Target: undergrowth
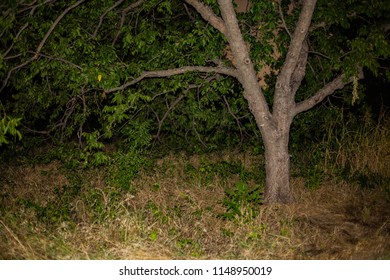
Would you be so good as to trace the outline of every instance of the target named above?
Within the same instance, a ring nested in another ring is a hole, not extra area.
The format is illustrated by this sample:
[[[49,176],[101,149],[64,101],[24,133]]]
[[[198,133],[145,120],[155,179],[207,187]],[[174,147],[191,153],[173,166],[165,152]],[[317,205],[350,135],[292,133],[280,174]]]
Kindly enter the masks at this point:
[[[362,127],[347,124],[330,127],[322,141],[308,148],[304,154],[292,155],[292,185],[297,202],[293,205],[261,205],[265,177],[263,156],[249,151],[227,151],[196,155],[184,153],[168,154],[161,158],[148,157],[141,149],[113,149],[95,162],[103,150],[101,146],[81,151],[81,156],[74,150],[61,145],[53,149],[39,149],[20,158],[12,164],[1,164],[0,182],[0,259],[154,259],[158,258],[211,259],[215,258],[240,259],[343,259],[389,258],[390,254],[389,233],[390,173],[390,131],[388,122],[377,124],[367,122]]]

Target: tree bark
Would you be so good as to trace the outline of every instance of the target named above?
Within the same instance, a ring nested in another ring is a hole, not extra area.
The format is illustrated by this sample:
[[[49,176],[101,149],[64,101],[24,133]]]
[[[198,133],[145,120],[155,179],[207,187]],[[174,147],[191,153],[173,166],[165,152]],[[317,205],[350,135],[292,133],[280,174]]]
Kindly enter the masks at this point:
[[[272,132],[264,134],[263,136],[265,148],[265,161],[266,181],[266,185],[264,193],[264,198],[263,200],[265,204],[280,203],[286,203],[284,204],[292,203],[294,200],[291,190],[290,183],[290,157],[288,148],[289,142],[289,128],[283,133],[278,133]]]
[[[218,0],[221,16],[216,15],[211,7],[206,5],[200,0],[184,0],[190,5],[210,24],[224,35],[228,42],[236,62],[234,67],[213,67],[189,66],[175,69],[145,72],[141,76],[118,87],[105,91],[108,93],[123,89],[136,83],[145,78],[160,77],[166,77],[185,73],[189,71],[214,72],[235,77],[242,85],[244,89],[243,95],[248,102],[249,108],[255,119],[264,141],[265,155],[266,183],[264,197],[264,203],[270,204],[275,203],[290,203],[294,200],[290,184],[290,157],[288,148],[290,128],[293,119],[296,115],[313,107],[336,90],[341,88],[352,81],[352,77],[346,80],[345,74],[341,74],[322,88],[316,94],[297,104],[295,100],[295,94],[305,76],[308,52],[308,45],[306,39],[317,0],[303,0],[300,16],[297,22],[284,63],[276,80],[273,106],[271,111],[258,82],[254,66],[248,49],[240,30],[232,0]],[[357,77],[359,79],[364,78],[361,70]]]

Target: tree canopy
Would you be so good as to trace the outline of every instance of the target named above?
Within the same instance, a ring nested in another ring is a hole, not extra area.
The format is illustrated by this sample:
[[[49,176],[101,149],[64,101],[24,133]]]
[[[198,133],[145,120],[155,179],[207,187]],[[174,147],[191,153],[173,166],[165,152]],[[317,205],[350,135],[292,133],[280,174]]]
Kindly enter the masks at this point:
[[[278,91],[282,77],[291,70],[291,92],[295,97],[294,116],[315,106],[336,90],[353,104],[365,93],[357,87],[364,71],[390,78],[389,71],[383,71],[381,62],[390,58],[389,33],[390,2],[385,0],[317,1],[269,1],[251,1],[243,12],[229,13],[230,1],[201,0],[118,0],[90,1],[20,0],[2,2],[0,24],[0,102],[0,144],[13,137],[21,138],[25,134],[43,135],[55,141],[77,140],[80,146],[98,149],[102,147],[101,140],[122,137],[132,146],[144,147],[163,138],[185,146],[189,139],[201,146],[217,147],[222,143],[235,145],[246,139],[260,143],[262,126],[253,114],[254,108],[248,108],[248,92],[237,73],[240,63],[253,66],[261,94],[254,94],[252,100],[264,97],[259,114],[279,114]],[[242,53],[241,38],[251,56],[237,60]],[[239,36],[232,37],[236,15]],[[298,56],[294,57],[294,46],[299,47]],[[290,61],[293,68],[288,70]]]

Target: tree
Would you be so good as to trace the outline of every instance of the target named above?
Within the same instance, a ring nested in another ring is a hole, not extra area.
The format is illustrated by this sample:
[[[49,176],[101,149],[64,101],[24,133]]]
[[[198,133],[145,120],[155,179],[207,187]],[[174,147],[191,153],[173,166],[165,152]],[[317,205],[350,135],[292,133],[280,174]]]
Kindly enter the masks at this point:
[[[204,19],[225,36],[230,47],[234,62],[234,68],[221,66],[212,68],[191,66],[176,69],[145,73],[137,79],[124,84],[120,88],[129,86],[144,78],[156,76],[161,77],[184,73],[188,71],[214,72],[234,77],[241,83],[244,89],[244,97],[248,102],[249,108],[255,119],[264,141],[265,150],[266,185],[264,197],[265,203],[272,203],[276,202],[289,203],[293,201],[290,185],[290,157],[288,147],[289,143],[290,127],[295,116],[300,113],[312,108],[337,90],[352,82],[363,78],[362,65],[357,64],[352,77],[344,73],[340,73],[311,96],[300,102],[295,103],[295,95],[305,77],[308,56],[309,52],[307,38],[317,0],[303,1],[302,8],[294,31],[291,35],[291,42],[276,81],[272,110],[271,111],[260,86],[255,68],[251,59],[250,51],[243,38],[232,0],[217,0],[222,17],[217,16],[211,7],[204,5],[200,0],[184,0],[190,5],[195,8]],[[117,87],[110,91],[118,90]]]
[[[240,7],[237,11],[250,12],[237,14],[232,0],[136,1],[77,1],[70,5],[65,1],[47,1],[27,4],[22,1],[4,4],[2,25],[0,73],[3,81],[1,91],[8,99],[14,98],[16,104],[11,110],[17,116],[21,115],[37,128],[49,118],[49,129],[30,131],[47,134],[57,130],[62,138],[77,132],[78,138],[97,139],[103,134],[107,137],[112,137],[114,124],[122,124],[141,111],[145,120],[150,118],[149,112],[155,113],[158,124],[158,136],[165,118],[191,90],[199,88],[204,79],[220,85],[215,91],[223,95],[222,90],[233,87],[222,83],[220,77],[231,77],[243,87],[243,95],[261,133],[265,149],[266,184],[264,198],[265,203],[289,203],[293,201],[290,185],[290,157],[288,148],[291,125],[295,116],[314,107],[330,95],[352,83],[353,87],[353,98],[357,98],[357,83],[363,76],[363,66],[374,72],[378,70],[378,58],[390,57],[390,50],[387,38],[389,7],[388,1],[318,1],[314,0],[290,1],[247,1],[245,10]],[[168,108],[162,117],[156,100],[162,94],[184,92],[168,100]],[[152,97],[147,93],[162,87],[167,90]],[[165,22],[157,20],[156,12],[171,19]],[[142,110],[134,104],[144,101],[148,110]],[[174,79],[172,83],[159,79],[179,76],[184,77]],[[101,126],[98,131],[92,119],[98,119]],[[266,73],[270,78],[266,85],[263,80]],[[134,130],[127,130],[128,137],[134,134]],[[91,128],[92,133],[86,131],[87,122]],[[207,73],[206,78],[195,73]],[[26,29],[40,37],[30,35]],[[308,64],[313,71],[307,71]]]

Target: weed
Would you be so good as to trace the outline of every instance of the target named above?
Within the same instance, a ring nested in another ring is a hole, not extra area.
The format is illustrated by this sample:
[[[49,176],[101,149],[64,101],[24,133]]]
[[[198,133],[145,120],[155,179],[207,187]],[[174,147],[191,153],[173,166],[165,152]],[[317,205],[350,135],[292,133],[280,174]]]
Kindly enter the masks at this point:
[[[242,181],[236,182],[236,184],[234,189],[226,192],[226,195],[223,201],[223,205],[226,207],[226,213],[222,214],[223,218],[230,220],[243,217],[247,219],[251,219],[255,217],[257,213],[256,209],[258,205],[262,203],[262,191],[258,185],[254,188],[249,188],[247,184]]]
[[[141,154],[141,152],[134,149],[131,149],[125,152],[120,151],[114,154],[111,159],[108,168],[108,184],[118,187],[126,191],[135,192],[135,190],[131,188],[131,183],[132,179],[136,176],[141,169],[150,166],[151,162],[146,157]]]
[[[149,239],[153,242],[157,241],[158,237],[158,231],[155,229],[154,229],[150,232],[149,237]]]

